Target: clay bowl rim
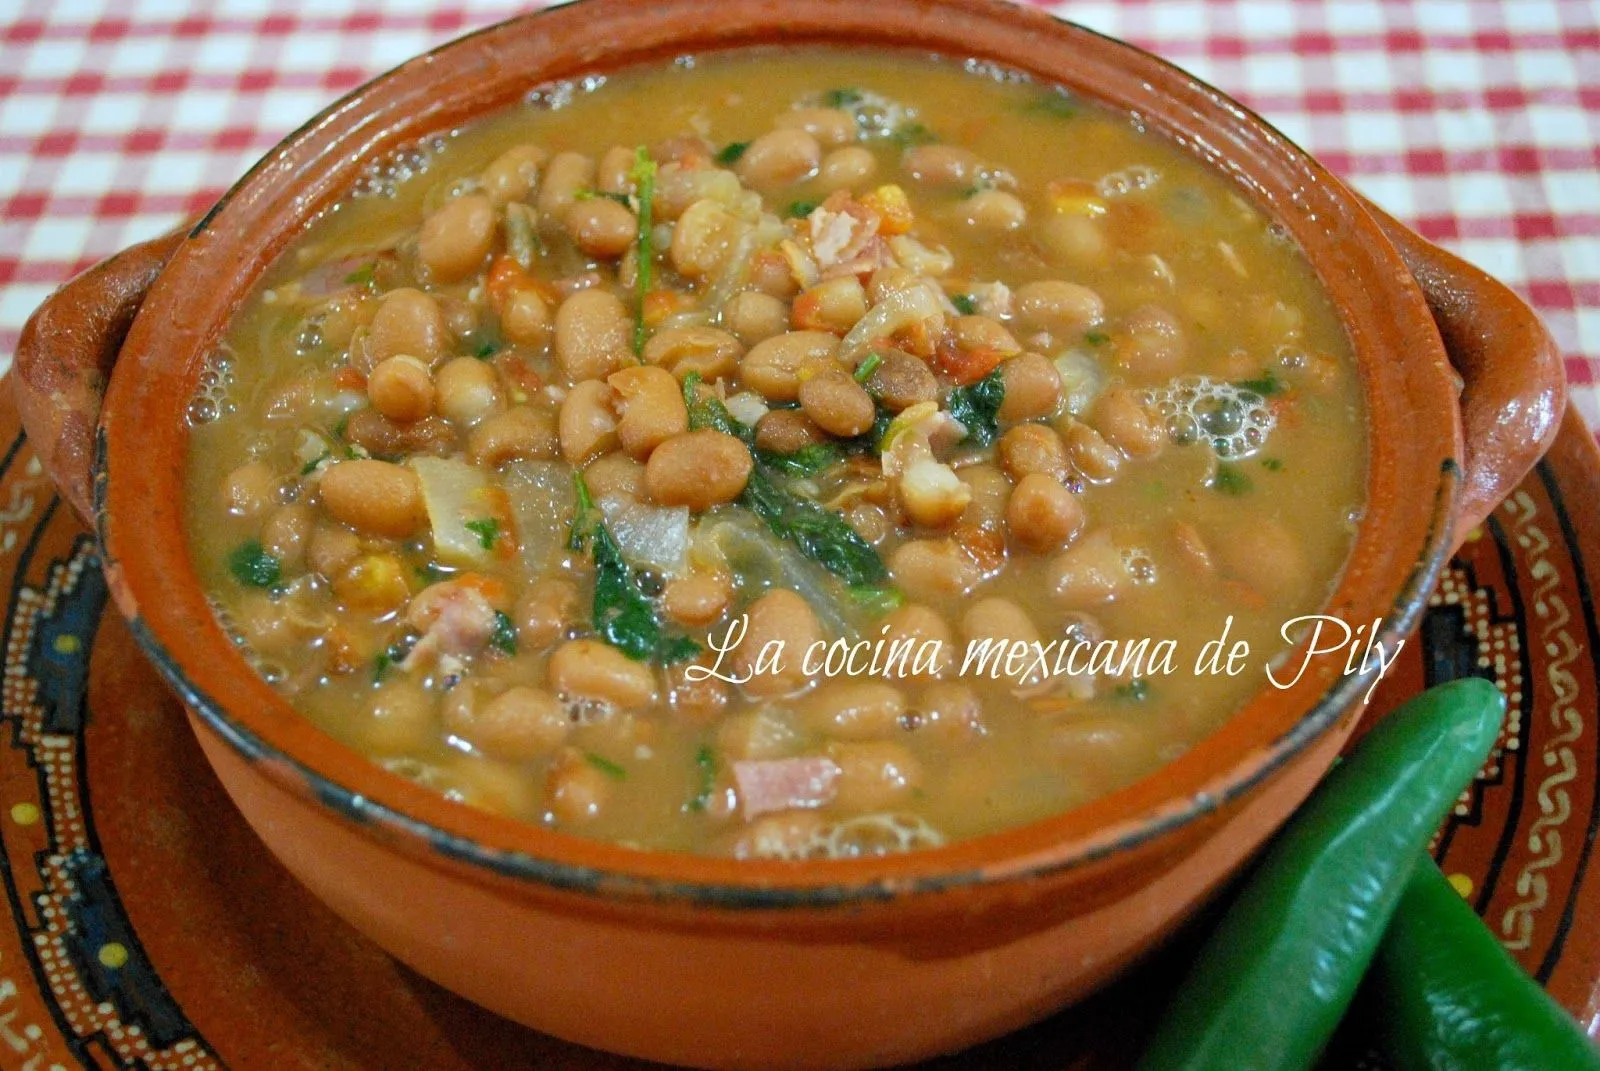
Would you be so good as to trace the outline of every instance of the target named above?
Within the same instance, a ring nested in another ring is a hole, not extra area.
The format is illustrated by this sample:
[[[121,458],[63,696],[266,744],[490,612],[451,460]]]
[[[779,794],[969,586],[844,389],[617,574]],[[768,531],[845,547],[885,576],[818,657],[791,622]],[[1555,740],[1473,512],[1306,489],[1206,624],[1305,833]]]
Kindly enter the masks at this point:
[[[801,0],[763,18],[758,4],[714,6],[733,26],[707,29],[710,0],[669,0],[641,11],[623,0],[583,0],[514,17],[440,46],[356,88],[276,145],[202,219],[158,279],[128,337],[98,430],[94,485],[97,528],[113,591],[137,641],[200,721],[280,788],[326,806],[403,852],[476,874],[598,898],[725,908],[831,908],[1057,874],[1131,850],[1215,813],[1286,765],[1360,700],[1371,674],[1340,675],[1327,665],[1282,691],[1268,687],[1183,755],[1130,786],[1064,813],[1004,831],[904,855],[847,860],[745,861],[619,847],[471,808],[389,772],[304,720],[248,666],[207,610],[182,528],[183,407],[228,316],[217,311],[228,295],[241,296],[304,224],[350,187],[359,164],[523,96],[532,86],[676,56],[758,44],[820,44],[983,59],[1142,115],[1148,125],[1223,171],[1302,245],[1338,308],[1361,364],[1369,424],[1366,514],[1326,614],[1352,607],[1385,620],[1379,638],[1390,647],[1410,630],[1447,556],[1460,472],[1460,420],[1446,354],[1422,295],[1398,254],[1351,192],[1281,133],[1221,92],[1149,53],[1082,27],[999,0],[905,0],[874,6],[870,20],[856,6]],[[520,91],[456,106],[460,113],[399,117],[396,108],[421,106],[417,92],[516,55],[518,34],[587,43],[589,50],[521,78]],[[1412,435],[1403,456],[1373,450],[1379,417]],[[1052,71],[1043,59],[1057,49],[1082,66]],[[1380,496],[1407,492],[1407,479],[1415,500],[1409,513]],[[259,219],[263,239],[240,238],[240,223]],[[1362,297],[1380,291],[1387,307],[1381,313]],[[673,32],[661,15],[695,23]],[[1316,244],[1330,224],[1344,233]],[[1389,369],[1389,353],[1411,355]],[[1410,409],[1417,396],[1439,402]]]

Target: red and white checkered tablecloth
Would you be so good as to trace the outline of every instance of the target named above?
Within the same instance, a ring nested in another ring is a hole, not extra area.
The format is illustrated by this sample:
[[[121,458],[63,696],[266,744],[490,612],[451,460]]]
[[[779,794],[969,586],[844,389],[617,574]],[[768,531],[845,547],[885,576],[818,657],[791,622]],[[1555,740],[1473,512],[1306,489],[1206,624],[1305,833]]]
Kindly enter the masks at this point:
[[[1565,351],[1576,405],[1600,428],[1600,0],[1086,0],[1048,5],[1057,13],[1163,54],[1253,106],[1388,210],[1517,288],[1539,308]],[[7,367],[21,324],[53,287],[93,261],[204,209],[267,148],[342,92],[419,51],[528,6],[500,0],[222,0],[0,0],[0,368]]]

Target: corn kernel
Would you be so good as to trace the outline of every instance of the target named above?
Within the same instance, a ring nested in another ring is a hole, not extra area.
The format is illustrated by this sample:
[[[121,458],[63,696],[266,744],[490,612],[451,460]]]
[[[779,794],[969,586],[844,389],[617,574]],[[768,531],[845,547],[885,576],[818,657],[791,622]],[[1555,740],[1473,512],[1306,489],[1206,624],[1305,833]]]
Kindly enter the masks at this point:
[[[915,217],[905,191],[897,184],[884,184],[862,196],[861,203],[878,214],[880,218],[879,233],[888,236],[904,235],[911,230]]]
[[[363,610],[392,610],[404,604],[411,596],[402,562],[396,555],[389,553],[373,553],[362,556],[334,582],[335,594],[350,607]]]
[[[1104,216],[1108,211],[1108,205],[1092,184],[1079,180],[1052,181],[1047,186],[1049,203],[1056,213],[1088,216],[1092,218]]]

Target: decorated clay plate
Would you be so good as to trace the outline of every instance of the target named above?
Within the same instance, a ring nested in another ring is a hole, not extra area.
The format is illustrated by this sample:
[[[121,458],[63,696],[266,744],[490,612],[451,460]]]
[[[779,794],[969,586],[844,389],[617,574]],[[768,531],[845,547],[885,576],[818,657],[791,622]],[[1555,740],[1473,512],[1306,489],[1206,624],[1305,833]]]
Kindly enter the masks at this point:
[[[8,384],[0,384],[0,585],[5,594],[5,673],[0,698],[0,871],[6,896],[0,924],[0,1069],[372,1069],[626,1069],[646,1065],[568,1045],[498,1019],[408,971],[329,913],[270,857],[232,807],[198,750],[176,702],[141,658],[107,599],[93,541],[61,506],[18,427]],[[1588,431],[1571,415],[1553,451],[1453,559],[1418,629],[1371,705],[1379,713],[1428,684],[1472,673],[1496,680],[1510,702],[1505,738],[1438,836],[1435,850],[1447,874],[1503,943],[1593,1034],[1600,1026],[1600,879],[1589,871],[1600,814],[1597,734],[1600,633],[1590,583],[1600,572],[1600,456]],[[1193,945],[1193,930],[1110,989],[1038,1026],[931,1066],[943,1068],[1078,1069],[1125,1067]],[[1354,1030],[1328,1056],[1329,1068],[1380,1068]]]

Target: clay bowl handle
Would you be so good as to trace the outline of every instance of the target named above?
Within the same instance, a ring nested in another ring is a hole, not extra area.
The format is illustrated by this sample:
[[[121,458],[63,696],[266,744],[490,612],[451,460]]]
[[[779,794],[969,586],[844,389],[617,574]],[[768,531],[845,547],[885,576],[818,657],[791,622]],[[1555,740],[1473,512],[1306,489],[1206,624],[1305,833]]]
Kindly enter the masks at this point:
[[[92,475],[96,429],[108,379],[122,344],[150,286],[188,232],[188,227],[131,247],[90,268],[54,292],[30,317],[20,336],[11,379],[22,423],[38,457],[62,496],[81,521],[93,528]]]
[[[1455,547],[1512,491],[1549,447],[1558,432],[1566,401],[1565,376],[1560,350],[1533,310],[1506,286],[1460,258],[1426,240],[1368,201],[1366,208],[1394,244],[1424,293],[1450,360],[1464,383],[1460,398],[1465,453],[1462,491],[1453,539]]]

